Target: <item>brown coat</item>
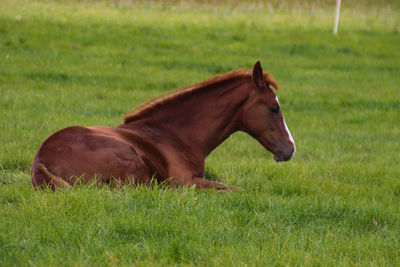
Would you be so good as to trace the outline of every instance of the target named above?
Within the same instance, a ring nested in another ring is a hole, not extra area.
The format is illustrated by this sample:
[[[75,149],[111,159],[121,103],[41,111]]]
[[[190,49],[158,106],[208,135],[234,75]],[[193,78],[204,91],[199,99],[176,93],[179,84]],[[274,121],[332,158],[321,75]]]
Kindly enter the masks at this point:
[[[108,183],[115,181],[122,183],[142,183],[147,184],[154,178],[161,182],[166,180],[170,186],[195,185],[200,188],[214,187],[218,190],[227,190],[231,188],[218,183],[204,179],[204,164],[206,156],[234,132],[240,130],[248,133],[259,141],[263,146],[274,154],[276,161],[290,160],[295,150],[294,142],[281,114],[278,100],[270,85],[278,89],[278,84],[269,73],[263,71],[258,61],[252,71],[241,70],[214,77],[209,80],[146,103],[125,117],[125,124],[115,127],[94,126],[90,127],[74,126],[63,129],[50,136],[42,145],[33,160],[32,173],[32,182],[34,187],[50,186],[54,191],[56,187],[68,187],[78,182],[86,183],[94,178],[99,182]]]

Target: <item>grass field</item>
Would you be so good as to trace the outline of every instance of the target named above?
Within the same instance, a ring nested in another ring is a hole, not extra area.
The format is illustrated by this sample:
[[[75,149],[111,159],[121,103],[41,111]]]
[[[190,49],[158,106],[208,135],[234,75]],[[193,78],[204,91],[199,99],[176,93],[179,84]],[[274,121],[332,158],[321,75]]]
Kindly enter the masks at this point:
[[[313,5],[311,0],[303,8],[295,1],[281,1],[281,6],[235,1],[215,6],[209,2],[201,4],[178,2],[170,6],[156,1],[151,4],[122,1],[21,1],[3,0],[0,6],[0,266],[138,265],[265,266],[273,265],[342,266],[398,266],[400,261],[400,8],[395,1],[381,1],[378,5],[343,5],[338,36],[333,36],[334,5]],[[290,162],[279,164],[252,138],[242,133],[236,133],[209,156],[206,163],[207,177],[241,189],[227,194],[183,188],[179,189],[128,187],[118,190],[88,186],[60,192],[34,191],[30,181],[31,161],[41,143],[53,132],[70,125],[117,125],[122,123],[122,115],[147,99],[236,68],[251,68],[257,60],[282,84],[278,94],[282,109],[297,146],[296,155]]]

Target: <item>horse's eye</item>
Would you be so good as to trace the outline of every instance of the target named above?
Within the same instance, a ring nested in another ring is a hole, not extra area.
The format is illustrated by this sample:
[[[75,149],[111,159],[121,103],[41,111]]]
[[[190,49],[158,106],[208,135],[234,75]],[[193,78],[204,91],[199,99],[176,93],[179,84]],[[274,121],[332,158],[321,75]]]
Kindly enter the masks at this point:
[[[278,113],[280,108],[278,107],[280,106],[274,106],[276,107],[271,107],[270,110],[272,113]]]

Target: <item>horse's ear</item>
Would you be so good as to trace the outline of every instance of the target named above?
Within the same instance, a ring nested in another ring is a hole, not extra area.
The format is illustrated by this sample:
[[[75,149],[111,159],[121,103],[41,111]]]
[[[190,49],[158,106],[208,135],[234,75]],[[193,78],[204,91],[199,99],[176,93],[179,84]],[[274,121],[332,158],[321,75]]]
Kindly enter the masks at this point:
[[[253,82],[258,89],[261,89],[266,87],[266,84],[264,78],[263,71],[261,66],[260,61],[257,61],[254,66],[253,69],[252,78]]]

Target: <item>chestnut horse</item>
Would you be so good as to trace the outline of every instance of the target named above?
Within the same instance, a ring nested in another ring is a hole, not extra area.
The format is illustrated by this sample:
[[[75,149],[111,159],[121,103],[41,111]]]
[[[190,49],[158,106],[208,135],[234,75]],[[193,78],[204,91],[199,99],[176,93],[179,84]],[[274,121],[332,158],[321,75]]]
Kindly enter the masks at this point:
[[[278,100],[270,85],[277,90],[279,86],[270,73],[263,72],[259,61],[252,70],[238,70],[222,75],[216,76],[199,84],[183,89],[169,95],[151,100],[124,117],[124,124],[116,127],[95,126],[89,127],[73,126],[60,130],[48,138],[40,147],[34,159],[31,174],[33,186],[36,188],[49,186],[53,191],[58,187],[64,188],[73,185],[78,181],[85,183],[93,179],[97,182],[104,183],[116,182],[121,183],[149,184],[153,178],[160,182],[166,181],[169,186],[195,186],[199,188],[215,188],[220,191],[225,191],[233,188],[204,178],[204,165],[206,156],[233,133],[239,130],[246,132],[256,139],[268,150],[274,154],[274,158],[277,162],[291,159],[295,151],[295,144],[283,118]]]

